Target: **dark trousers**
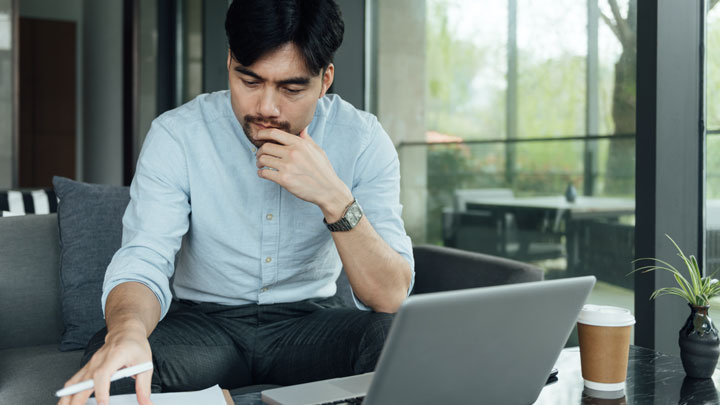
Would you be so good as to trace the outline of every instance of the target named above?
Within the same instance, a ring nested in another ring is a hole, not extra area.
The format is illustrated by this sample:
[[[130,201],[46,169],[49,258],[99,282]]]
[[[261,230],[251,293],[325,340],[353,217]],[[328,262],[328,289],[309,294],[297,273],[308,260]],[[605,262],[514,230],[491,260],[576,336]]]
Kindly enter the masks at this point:
[[[229,306],[174,300],[168,313],[149,337],[153,358],[152,392],[198,390],[217,384],[224,388],[229,389],[258,384],[288,385],[373,371],[392,321],[392,314],[369,312],[338,306],[334,298],[323,300],[310,300],[285,304]],[[89,341],[82,362],[86,363],[103,344],[107,330],[103,328]],[[111,394],[134,393],[134,380],[127,378],[111,383]]]

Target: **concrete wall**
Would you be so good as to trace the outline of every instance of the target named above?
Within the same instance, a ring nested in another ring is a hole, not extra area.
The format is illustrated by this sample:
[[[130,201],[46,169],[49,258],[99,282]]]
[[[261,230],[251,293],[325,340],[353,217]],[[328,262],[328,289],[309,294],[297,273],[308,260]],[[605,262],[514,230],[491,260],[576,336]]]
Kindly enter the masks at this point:
[[[343,42],[334,57],[335,77],[332,90],[357,108],[364,109],[364,79],[365,73],[364,56],[365,50],[364,46],[365,34],[365,1],[357,0],[338,0],[337,2],[342,12],[345,28]]]
[[[13,28],[12,15],[12,0],[0,0],[0,190],[12,187],[13,165],[13,66],[13,52],[17,52],[12,47],[12,32]]]
[[[82,32],[84,53],[83,63],[84,73],[84,98],[85,102],[83,118],[85,135],[84,142],[84,167],[83,178],[87,182],[119,185],[123,184],[123,90],[122,31],[123,1],[107,1],[85,0],[83,4],[84,27]]]
[[[375,1],[373,4],[376,21],[375,58],[376,92],[375,96],[377,116],[397,147],[403,142],[423,142],[425,137],[425,0],[394,0],[392,1]],[[406,229],[415,244],[423,243],[426,238],[426,220],[427,178],[426,147],[399,147],[401,170],[401,202],[404,207],[403,217]]]
[[[76,100],[77,104],[76,113],[76,179],[83,180],[84,160],[83,148],[84,138],[83,113],[84,101],[83,88],[83,0],[55,0],[51,1],[43,0],[19,0],[19,9],[20,17],[68,21],[76,23]]]
[[[140,4],[139,17],[139,64],[138,69],[139,97],[137,110],[138,122],[134,132],[133,153],[133,166],[134,168],[142,145],[153,120],[157,114],[157,79],[158,59],[157,55],[158,41],[157,12],[157,0],[142,0]]]

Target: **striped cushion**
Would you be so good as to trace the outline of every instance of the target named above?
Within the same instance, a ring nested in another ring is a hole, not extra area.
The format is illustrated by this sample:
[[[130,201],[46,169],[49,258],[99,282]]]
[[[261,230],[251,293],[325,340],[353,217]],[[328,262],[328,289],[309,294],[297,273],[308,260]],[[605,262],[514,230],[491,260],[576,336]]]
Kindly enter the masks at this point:
[[[52,189],[29,189],[27,190],[6,190],[0,191],[0,216],[13,216],[31,214],[48,214],[57,212],[57,199],[55,193]]]

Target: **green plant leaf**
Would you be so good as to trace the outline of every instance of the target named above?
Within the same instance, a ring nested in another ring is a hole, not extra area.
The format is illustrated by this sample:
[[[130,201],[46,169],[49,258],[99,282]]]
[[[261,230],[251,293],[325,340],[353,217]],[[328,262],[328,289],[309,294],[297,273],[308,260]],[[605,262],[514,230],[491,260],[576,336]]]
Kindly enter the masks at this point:
[[[688,284],[686,279],[679,274],[675,273],[673,275],[675,279],[678,284],[682,288],[683,292],[689,296],[691,295],[690,290],[689,292],[690,287]]]
[[[698,261],[694,255],[687,256],[672,238],[666,234],[666,236],[676,248],[678,257],[682,259],[688,271],[689,278],[683,275],[683,273],[671,264],[663,260],[656,258],[640,258],[633,260],[633,264],[648,260],[654,263],[641,266],[628,273],[628,275],[638,271],[645,273],[653,271],[661,270],[670,272],[677,283],[677,287],[666,287],[660,288],[653,292],[650,298],[653,299],[663,295],[674,295],[682,298],[692,305],[708,305],[711,298],[720,295],[720,282],[714,280],[713,276],[707,277],[703,277]],[[720,269],[713,273],[714,276]]]
[[[658,270],[665,270],[671,272],[680,286],[689,293],[692,288],[690,284],[687,280],[678,270],[668,263],[658,260],[658,261],[663,263],[669,267],[661,266],[651,265],[640,267],[636,269],[629,274],[639,271],[646,272]]]
[[[689,270],[691,273],[699,283],[702,281],[702,275],[699,268],[697,261],[694,255],[690,255],[689,262],[687,262]]]
[[[660,288],[653,293],[650,298],[653,299],[663,295],[675,295],[681,297],[689,302],[694,303],[695,300],[691,297],[685,294],[683,291],[676,287],[664,287]]]
[[[679,273],[681,272],[671,264],[663,260],[655,258],[648,258],[646,259],[636,259],[639,260],[652,260],[662,264],[663,265],[667,267],[667,270],[672,271]],[[650,266],[644,266],[647,267],[662,267],[660,266],[652,265]]]
[[[663,266],[657,266],[654,265],[650,266],[646,266],[640,267],[628,274],[631,274],[638,271],[642,271],[643,273],[656,270],[666,270],[672,272],[676,274],[680,274],[677,270]]]
[[[691,284],[692,286],[691,291],[692,295],[696,296],[701,293],[700,280],[699,270],[697,266],[697,262],[693,256],[689,259],[682,250],[677,244],[670,236],[666,234],[666,236],[672,243],[678,251],[678,256],[682,258],[687,267],[690,274]]]

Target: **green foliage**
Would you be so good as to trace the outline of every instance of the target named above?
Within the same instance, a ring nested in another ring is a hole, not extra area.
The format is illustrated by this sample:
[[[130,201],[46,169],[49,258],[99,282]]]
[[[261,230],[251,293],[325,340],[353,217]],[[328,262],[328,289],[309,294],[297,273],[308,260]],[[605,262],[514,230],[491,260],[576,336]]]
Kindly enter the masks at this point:
[[[720,7],[715,7],[708,13],[707,22],[707,29],[706,46],[707,52],[706,56],[707,70],[707,81],[706,85],[707,93],[707,125],[708,129],[720,129],[720,90],[720,57]]]
[[[706,168],[707,174],[706,195],[707,199],[720,199],[720,152],[720,135],[708,135],[707,140]]]
[[[504,111],[504,104],[493,105],[491,109],[476,108],[473,104],[473,89],[471,84],[478,74],[479,67],[492,65],[496,62],[492,57],[492,49],[480,49],[468,38],[461,38],[453,29],[448,19],[448,8],[454,6],[454,2],[447,0],[429,0],[428,5],[426,35],[427,96],[426,105],[428,129],[436,129],[444,133],[449,133],[469,139],[481,133],[488,137],[499,137],[504,131],[504,113],[498,113],[498,107]]]
[[[706,54],[707,76],[706,88],[707,126],[708,130],[720,130],[720,14],[720,7],[716,6],[708,13],[707,22]],[[720,199],[720,153],[716,152],[720,150],[720,135],[711,134],[707,138],[707,152],[706,156],[707,174],[706,194],[708,199]]]
[[[518,137],[546,137],[575,136],[585,133],[585,113],[586,85],[585,72],[586,66],[584,57],[568,54],[555,59],[544,60],[536,63],[527,63],[520,66],[518,74]],[[518,59],[522,61],[529,61],[531,57],[525,57],[521,51]]]
[[[684,262],[688,270],[689,276],[689,280],[683,276],[682,272],[667,262],[656,258],[644,258],[636,259],[634,262],[649,260],[654,261],[662,265],[649,265],[640,267],[632,272],[641,271],[644,273],[657,270],[664,270],[672,273],[679,287],[664,287],[654,291],[650,298],[653,299],[663,295],[673,295],[678,296],[684,299],[690,304],[694,306],[708,306],[711,298],[720,295],[720,284],[717,279],[713,278],[715,273],[704,278],[694,255],[686,256],[681,249],[669,235],[666,235],[670,240],[678,251],[678,255]]]

